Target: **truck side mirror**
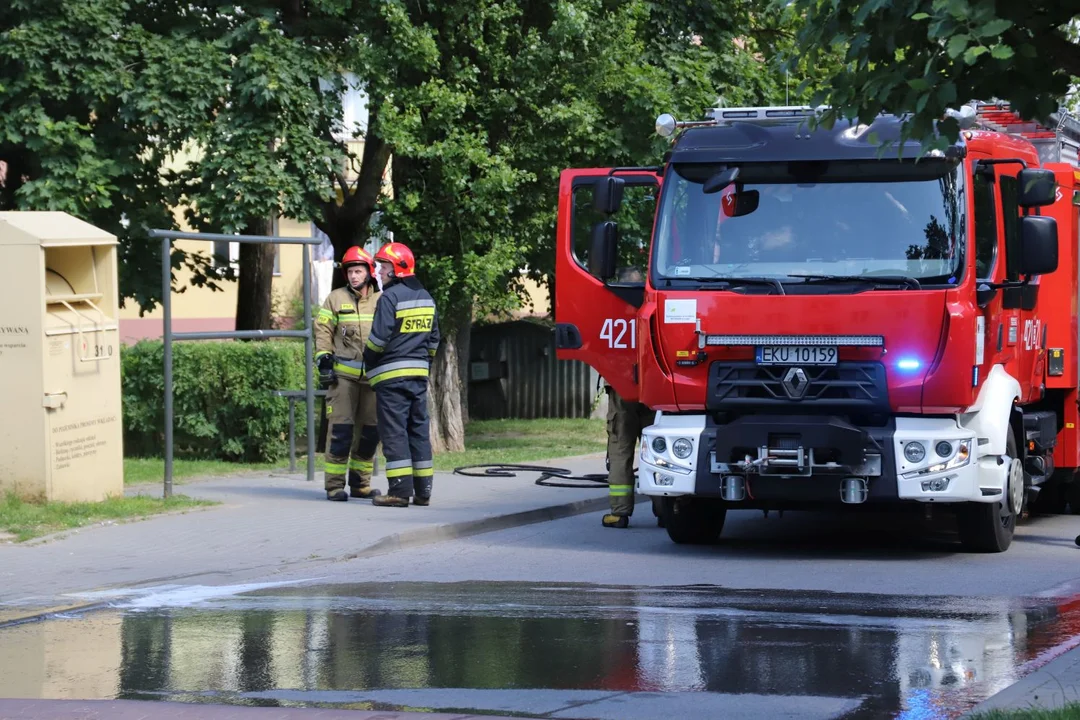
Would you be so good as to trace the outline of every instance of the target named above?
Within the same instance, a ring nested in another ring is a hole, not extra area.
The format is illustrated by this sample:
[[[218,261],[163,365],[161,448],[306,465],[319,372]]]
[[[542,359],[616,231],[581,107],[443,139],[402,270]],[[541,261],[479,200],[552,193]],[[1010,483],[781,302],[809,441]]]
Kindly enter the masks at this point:
[[[593,229],[592,238],[588,261],[589,273],[602,281],[606,281],[614,276],[617,261],[618,231],[617,223],[610,221],[597,222]]]
[[[1022,207],[1040,207],[1053,204],[1056,199],[1057,182],[1053,171],[1040,168],[1024,168],[1018,174],[1018,204]]]
[[[598,181],[594,186],[593,197],[593,205],[596,210],[609,216],[617,212],[621,205],[625,181],[621,177],[607,176]]]
[[[1021,218],[1021,245],[1018,271],[1025,275],[1040,275],[1054,272],[1058,266],[1058,241],[1056,220],[1052,217],[1028,215]]]

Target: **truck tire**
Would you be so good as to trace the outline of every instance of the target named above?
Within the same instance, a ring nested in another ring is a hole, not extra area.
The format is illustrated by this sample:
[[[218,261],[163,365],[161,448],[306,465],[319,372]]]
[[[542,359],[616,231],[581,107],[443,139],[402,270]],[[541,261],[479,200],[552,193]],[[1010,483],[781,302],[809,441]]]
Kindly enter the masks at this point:
[[[962,546],[968,551],[989,553],[1004,552],[1011,545],[1017,522],[1017,518],[1024,508],[1014,508],[1015,501],[1010,498],[1010,489],[1015,487],[1014,483],[1020,482],[1022,488],[1025,481],[1022,461],[1017,457],[1016,442],[1013,434],[1010,430],[1007,440],[1006,454],[1011,458],[1008,480],[1003,497],[997,501],[989,503],[968,502],[957,509],[958,529]],[[1025,495],[1021,491],[1020,498]]]
[[[717,541],[721,533],[726,516],[726,508],[719,500],[683,496],[675,498],[664,498],[661,519],[670,539],[678,544],[711,544]]]

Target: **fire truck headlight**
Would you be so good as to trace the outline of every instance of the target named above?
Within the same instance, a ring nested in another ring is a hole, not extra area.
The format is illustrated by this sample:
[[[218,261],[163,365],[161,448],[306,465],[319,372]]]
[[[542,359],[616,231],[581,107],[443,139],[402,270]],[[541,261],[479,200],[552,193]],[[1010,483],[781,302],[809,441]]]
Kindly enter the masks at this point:
[[[677,438],[672,444],[672,451],[675,456],[680,459],[686,459],[690,457],[693,451],[693,444],[688,438]]]
[[[674,132],[677,126],[677,122],[673,115],[665,113],[656,118],[655,129],[658,135],[665,137],[671,136]]]
[[[662,454],[666,451],[667,447],[665,437],[659,436],[653,439],[651,444],[653,451],[657,454]]]
[[[912,463],[919,463],[925,458],[926,452],[925,446],[919,442],[916,441],[907,443],[904,447],[904,455],[907,460]]]

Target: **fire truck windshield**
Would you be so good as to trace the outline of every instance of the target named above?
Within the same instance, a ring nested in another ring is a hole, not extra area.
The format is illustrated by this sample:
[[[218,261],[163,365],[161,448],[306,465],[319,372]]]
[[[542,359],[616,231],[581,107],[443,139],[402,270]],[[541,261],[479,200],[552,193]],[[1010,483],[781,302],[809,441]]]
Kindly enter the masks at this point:
[[[797,275],[860,277],[889,276],[916,279],[921,287],[957,283],[963,270],[966,202],[962,165],[955,161],[931,158],[918,162],[885,160],[741,164],[736,183],[710,195],[703,191],[705,182],[725,166],[698,164],[672,165],[665,178],[653,251],[654,282],[663,281],[666,286],[700,284],[704,278],[749,276],[775,278],[783,282],[804,282]]]

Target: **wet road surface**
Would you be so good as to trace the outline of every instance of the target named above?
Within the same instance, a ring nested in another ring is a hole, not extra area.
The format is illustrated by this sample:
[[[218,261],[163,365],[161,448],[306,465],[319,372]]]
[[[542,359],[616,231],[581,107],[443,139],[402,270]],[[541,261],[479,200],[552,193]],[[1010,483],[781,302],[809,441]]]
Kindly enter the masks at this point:
[[[953,718],[1008,685],[1080,636],[1080,599],[896,596],[777,590],[724,590],[709,586],[646,588],[537,583],[373,583],[242,588],[181,588],[114,598],[111,608],[0,629],[0,697],[105,698],[387,710],[420,708],[444,712],[485,712],[533,717],[633,720],[637,718]]]

